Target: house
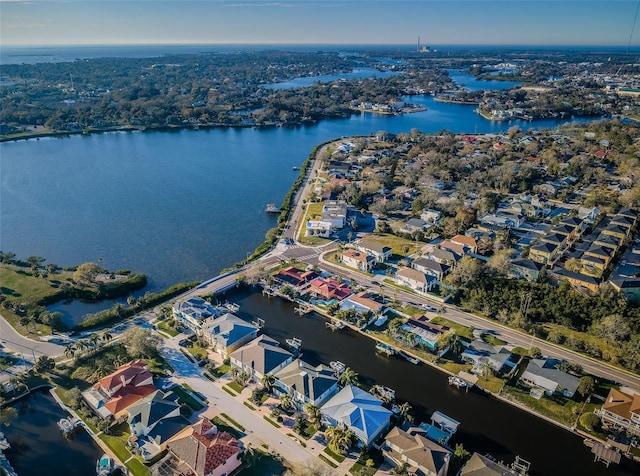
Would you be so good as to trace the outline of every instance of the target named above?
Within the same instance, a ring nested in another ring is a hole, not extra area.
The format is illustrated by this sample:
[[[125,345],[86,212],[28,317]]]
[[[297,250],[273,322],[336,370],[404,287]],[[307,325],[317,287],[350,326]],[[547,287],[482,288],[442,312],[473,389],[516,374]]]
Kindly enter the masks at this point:
[[[178,397],[174,395],[175,400],[171,400],[172,394],[165,394],[159,390],[139,401],[127,409],[127,419],[131,435],[138,439],[137,444],[142,454],[143,459],[147,460],[151,459],[164,450],[169,439],[189,424],[188,420],[180,414],[180,405],[175,401]]]
[[[429,209],[423,209],[422,214],[421,212],[420,218],[429,224],[432,224],[437,225],[441,217],[441,212],[437,210]]]
[[[417,317],[409,318],[406,323],[402,325],[403,330],[413,334],[415,336],[414,341],[417,344],[423,345],[430,350],[436,350],[438,347],[438,337],[450,329],[446,326],[430,323],[429,318],[424,315]]]
[[[599,277],[591,276],[566,270],[566,269],[559,267],[554,267],[550,275],[555,281],[559,282],[565,280],[573,287],[579,290],[582,290],[593,293],[597,292],[601,283],[601,279]]]
[[[585,222],[590,223],[590,224],[594,223],[597,218],[600,214],[600,210],[596,207],[590,208],[582,207],[578,207],[577,217]]]
[[[613,253],[611,249],[606,247],[595,245],[597,244],[593,244],[583,253],[583,257],[589,257],[599,258],[602,260],[604,265],[601,269],[606,269],[611,261],[613,257]]]
[[[354,309],[360,312],[371,312],[375,314],[380,312],[384,308],[384,304],[379,301],[380,297],[372,292],[368,291],[362,291],[343,300],[340,306],[341,310]]]
[[[623,226],[617,224],[611,223],[600,232],[605,235],[610,235],[622,239],[624,239],[629,235],[630,229]]]
[[[578,234],[582,232],[584,228],[582,219],[576,216],[572,215],[567,215],[558,222],[558,225],[567,225],[575,227]]]
[[[213,348],[213,350],[221,355],[225,358],[231,353],[243,345],[257,337],[258,328],[234,315],[226,312],[224,315],[214,320],[207,323],[203,328],[203,337]]]
[[[460,258],[454,253],[450,251],[437,248],[427,255],[429,256],[427,258],[449,267],[455,267]]]
[[[408,233],[413,233],[417,231],[424,231],[428,227],[429,223],[423,219],[417,218],[410,218],[405,224],[403,229]]]
[[[328,300],[334,299],[341,300],[353,293],[347,284],[339,282],[332,278],[325,278],[319,277],[311,281],[308,292]]]
[[[626,230],[631,230],[635,224],[637,217],[630,217],[623,215],[617,214],[610,219],[610,224],[619,226],[628,229]]]
[[[522,473],[516,471],[498,462],[494,459],[487,456],[483,456],[478,453],[474,453],[459,473],[459,476],[520,476]]]
[[[615,254],[618,250],[622,246],[623,240],[618,237],[601,233],[593,242],[593,244],[601,247],[608,248],[612,249],[612,254]]]
[[[436,281],[435,277],[431,276],[412,268],[403,267],[398,269],[396,273],[395,278],[398,284],[403,286],[407,286],[413,290],[422,293],[426,293],[434,287]]]
[[[454,243],[449,240],[443,240],[439,245],[441,250],[449,251],[456,254],[459,258],[466,254],[466,250],[463,244]]]
[[[579,378],[557,369],[556,366],[561,362],[555,359],[532,359],[521,377],[521,381],[525,384],[531,387],[535,387],[544,389],[546,395],[551,396],[555,394],[560,394],[566,397],[572,397],[577,389],[579,382]]]
[[[389,259],[392,254],[392,250],[390,247],[382,245],[383,244],[370,240],[362,240],[356,244],[356,249],[371,255],[375,257],[376,263],[382,263]]]
[[[469,236],[457,234],[457,235],[453,236],[450,241],[455,244],[462,245],[464,248],[465,253],[463,254],[470,253],[477,253],[477,243],[475,238]]]
[[[636,278],[616,278],[609,281],[613,288],[624,295],[627,299],[636,303],[636,304],[640,304],[640,279]]]
[[[392,412],[384,407],[382,400],[353,385],[348,385],[321,407],[321,411],[324,423],[329,426],[343,425],[352,430],[358,439],[365,445],[369,447],[376,441],[389,426]]]
[[[600,409],[595,412],[601,418],[603,422],[618,428],[622,428],[631,433],[640,436],[640,394],[636,393],[632,394],[625,393],[614,388],[611,388],[605,402]]]
[[[587,273],[592,276],[601,277],[603,273],[606,268],[606,260],[601,258],[592,256],[585,253],[580,257],[580,263],[582,267],[581,271]]]
[[[167,442],[167,448],[177,460],[187,465],[196,476],[225,476],[234,472],[241,465],[240,456],[242,449],[241,443],[230,434],[224,431],[220,432],[209,420],[203,418],[196,423],[185,428]]]
[[[550,265],[556,258],[559,247],[555,244],[545,242],[541,242],[530,248],[529,254],[529,258],[534,261],[543,264]]]
[[[333,230],[332,222],[328,221],[320,220],[307,220],[305,228],[305,236],[313,236],[326,238],[329,237]]]
[[[349,249],[342,252],[342,262],[346,265],[353,268],[357,269],[361,271],[368,272],[375,266],[376,262],[374,256],[367,253],[355,250]]]
[[[412,260],[412,267],[417,270],[427,275],[430,275],[435,277],[437,281],[442,281],[442,280],[449,269],[449,266],[448,266],[436,261],[422,257]]]
[[[112,373],[102,378],[91,388],[82,394],[89,405],[101,418],[112,418],[117,419],[125,415],[126,409],[133,404],[157,391],[153,382],[153,378],[144,361],[140,360],[134,360],[122,366]]]
[[[622,208],[624,209],[621,209],[617,212],[616,217],[625,217],[634,220],[634,225],[636,220],[637,221],[638,217],[638,212],[627,208]]]
[[[544,265],[530,259],[526,259],[518,259],[512,260],[510,268],[511,276],[517,279],[524,279],[533,282],[537,282]]]
[[[410,474],[430,476],[447,476],[449,465],[452,455],[451,451],[423,436],[423,431],[416,427],[410,428],[406,431],[395,427],[387,434],[382,447],[382,452],[385,460],[395,467],[404,465]]]
[[[252,380],[260,382],[263,376],[274,374],[292,362],[294,358],[293,354],[287,350],[280,347],[277,341],[265,335],[261,335],[244,346],[236,350],[230,354],[230,362],[231,366],[239,369],[249,374]]]
[[[347,203],[343,201],[329,200],[323,204],[322,213],[322,221],[325,222],[330,223],[333,228],[341,229],[345,227],[347,215]]]
[[[482,374],[484,370],[482,365],[486,362],[495,372],[500,372],[505,365],[512,368],[516,364],[510,360],[511,352],[503,346],[494,346],[479,339],[476,339],[468,345],[464,352],[461,354],[461,358],[465,361],[473,365],[472,373]]]
[[[565,236],[567,241],[573,241],[577,237],[576,232],[577,227],[569,224],[563,223],[564,224],[559,224],[555,226],[549,230],[549,234],[556,235],[556,236],[560,235]]]
[[[175,303],[172,309],[173,316],[180,324],[196,333],[200,332],[204,324],[208,319],[217,317],[221,314],[214,306],[200,297],[195,296],[184,300],[180,300]]]
[[[561,248],[565,243],[567,239],[567,235],[552,233],[550,232],[540,236],[539,241],[543,243],[548,243],[553,244]]]
[[[306,271],[302,271],[294,267],[289,267],[284,269],[273,275],[274,282],[285,287],[287,285],[299,292],[303,293],[313,280],[320,276],[318,273],[312,270]]]
[[[336,378],[334,370],[327,366],[320,364],[316,368],[298,358],[274,374],[276,381],[276,387],[281,391],[285,393],[293,392],[294,400],[301,406],[307,403],[312,403],[317,406],[321,405],[332,395],[338,390],[338,379]]]

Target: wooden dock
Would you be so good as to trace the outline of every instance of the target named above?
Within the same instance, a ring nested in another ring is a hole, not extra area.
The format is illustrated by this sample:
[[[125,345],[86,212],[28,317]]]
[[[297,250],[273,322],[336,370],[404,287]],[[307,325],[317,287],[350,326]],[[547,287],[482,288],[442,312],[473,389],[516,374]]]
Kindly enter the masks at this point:
[[[377,352],[384,354],[389,357],[394,355],[396,353],[395,349],[391,346],[387,344],[382,342],[378,342],[375,347]]]
[[[311,306],[303,304],[299,304],[295,309],[294,307],[294,313],[298,314],[302,317],[304,315],[312,311],[313,309]]]
[[[326,328],[327,328],[333,331],[338,330],[345,328],[345,324],[343,322],[339,321],[330,320],[326,322]]]

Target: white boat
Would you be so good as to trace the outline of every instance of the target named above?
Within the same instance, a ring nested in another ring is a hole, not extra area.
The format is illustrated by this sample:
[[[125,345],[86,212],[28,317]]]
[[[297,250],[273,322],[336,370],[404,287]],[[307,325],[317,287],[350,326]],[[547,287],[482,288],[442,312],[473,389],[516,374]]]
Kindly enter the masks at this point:
[[[295,338],[286,339],[286,343],[291,347],[296,350],[299,350],[302,342],[301,339],[297,338],[293,337]]]
[[[74,430],[81,425],[81,420],[74,418],[63,418],[57,422],[58,428],[66,435],[70,433]]]
[[[228,310],[233,313],[237,312],[240,308],[239,304],[226,302],[224,305],[224,307]]]
[[[466,381],[461,378],[457,376],[450,376],[448,379],[449,384],[458,388],[466,388],[468,384],[467,383]]]
[[[338,375],[342,374],[346,368],[345,364],[339,361],[333,361],[329,364],[332,369]]]
[[[101,458],[97,461],[96,466],[96,476],[107,476],[114,470],[115,466],[114,460],[106,454],[103,454]]]

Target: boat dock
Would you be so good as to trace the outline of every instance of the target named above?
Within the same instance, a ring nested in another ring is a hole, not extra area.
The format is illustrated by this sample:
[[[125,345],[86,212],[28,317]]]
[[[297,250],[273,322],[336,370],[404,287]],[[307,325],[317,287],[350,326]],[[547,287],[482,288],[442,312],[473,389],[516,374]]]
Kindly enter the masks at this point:
[[[326,322],[326,327],[332,331],[344,329],[345,325],[343,322],[335,320],[330,320]]]
[[[392,388],[380,385],[374,385],[371,390],[371,393],[379,397],[383,400],[388,402],[392,402],[395,398],[396,393]]]
[[[377,352],[379,352],[386,355],[387,356],[392,356],[396,353],[395,349],[391,346],[387,344],[382,342],[378,342],[375,347]]]
[[[276,207],[276,205],[272,203],[266,205],[266,213],[271,214],[280,213],[280,208]]]
[[[226,309],[233,313],[238,312],[240,308],[240,305],[236,303],[225,302],[223,305]]]
[[[57,425],[60,430],[66,436],[73,432],[76,429],[82,425],[82,421],[77,418],[63,418],[57,422]]]
[[[306,314],[312,311],[313,309],[312,307],[306,304],[300,304],[295,308],[294,309],[294,313],[299,314],[301,317]]]
[[[329,365],[338,377],[343,373],[346,368],[345,364],[339,361],[331,361]]]
[[[252,321],[251,323],[259,329],[261,329],[264,327],[265,323],[264,319],[258,317],[258,318]]]
[[[297,351],[299,351],[301,347],[301,343],[302,343],[301,339],[297,338],[293,337],[295,338],[286,339],[286,343],[293,349]]]
[[[410,355],[403,351],[399,351],[398,354],[405,359],[411,363],[415,365],[418,365],[420,362],[420,360]]]
[[[263,287],[262,294],[264,296],[273,297],[277,296],[277,295],[276,291],[270,288],[266,287],[264,289]]]

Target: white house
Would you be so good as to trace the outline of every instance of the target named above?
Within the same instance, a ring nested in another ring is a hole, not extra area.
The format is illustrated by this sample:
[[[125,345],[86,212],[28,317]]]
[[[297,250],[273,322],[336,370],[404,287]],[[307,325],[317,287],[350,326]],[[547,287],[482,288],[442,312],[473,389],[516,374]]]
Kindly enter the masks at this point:
[[[391,257],[392,253],[392,249],[377,242],[369,240],[364,239],[356,244],[356,249],[371,255],[375,258],[376,263],[383,263]]]
[[[347,204],[343,201],[329,200],[324,203],[322,211],[322,221],[325,222],[330,223],[333,228],[342,229],[346,225],[347,209]]]
[[[173,316],[179,323],[197,333],[201,331],[205,322],[211,318],[220,316],[220,311],[208,302],[199,297],[195,296],[188,299],[177,301],[174,305],[172,309]]]
[[[399,268],[395,277],[398,284],[409,287],[413,290],[422,293],[427,293],[436,283],[436,278],[433,276],[429,276],[422,272],[412,268]]]
[[[367,253],[360,251],[350,249],[346,250],[342,253],[342,262],[346,265],[353,268],[363,271],[367,272],[371,270],[376,263],[374,256]]]
[[[308,220],[306,224],[305,233],[306,236],[317,236],[326,238],[331,234],[333,229],[331,221],[315,220]]]

